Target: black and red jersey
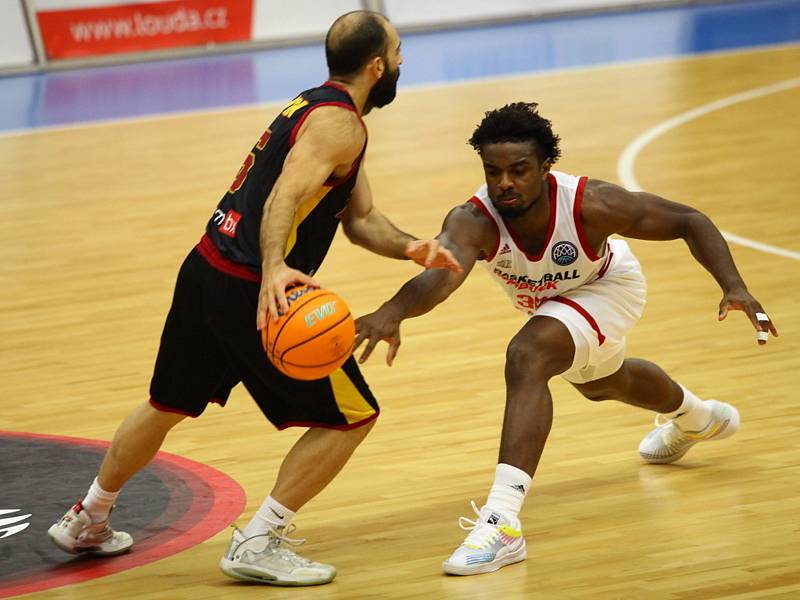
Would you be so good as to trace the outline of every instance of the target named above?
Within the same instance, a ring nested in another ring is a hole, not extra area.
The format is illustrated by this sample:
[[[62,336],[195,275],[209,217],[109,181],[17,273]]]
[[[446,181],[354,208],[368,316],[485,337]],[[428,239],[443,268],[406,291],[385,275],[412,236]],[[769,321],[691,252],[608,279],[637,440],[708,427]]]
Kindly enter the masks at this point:
[[[312,111],[321,106],[339,106],[353,111],[357,110],[347,90],[335,83],[327,82],[321,86],[304,91],[285,107],[256,142],[208,223],[205,235],[198,246],[201,253],[214,265],[230,274],[255,281],[259,280],[261,271],[260,228],[264,204],[281,172],[286,158],[295,141],[299,129],[306,118]],[[306,200],[298,207],[284,254],[286,265],[311,275],[318,270],[330,246],[339,223],[338,216],[346,206],[353,188],[367,142],[347,174],[339,179],[329,178],[316,194]]]

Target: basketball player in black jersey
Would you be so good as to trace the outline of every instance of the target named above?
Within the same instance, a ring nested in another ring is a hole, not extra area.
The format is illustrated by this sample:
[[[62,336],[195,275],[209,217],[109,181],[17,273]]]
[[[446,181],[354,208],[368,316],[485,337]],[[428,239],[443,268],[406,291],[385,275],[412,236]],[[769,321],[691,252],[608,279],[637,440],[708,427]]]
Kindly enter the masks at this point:
[[[625,357],[625,334],[641,316],[647,288],[638,262],[623,239],[609,238],[613,234],[644,240],[684,240],[695,258],[721,286],[720,321],[732,310],[744,311],[756,331],[757,343],[762,345],[778,330],[743,281],[721,234],[709,218],[693,208],[645,192],[633,193],[611,183],[550,170],[560,155],[559,140],[548,121],[538,114],[536,104],[519,102],[488,112],[469,140],[482,160],[486,184],[467,202],[448,213],[439,237],[464,267],[462,272],[426,271],[408,282],[376,312],[357,319],[357,344],[368,341],[359,361],[364,362],[381,339],[389,342],[387,361],[390,365],[400,345],[400,322],[426,313],[450,295],[479,261],[529,318],[508,345],[505,370],[506,404],[496,476],[484,506],[480,509],[472,502],[478,520],[464,519],[470,534],[442,565],[446,574],[467,575],[491,572],[527,557],[519,516],[552,424],[552,402],[548,380],[560,374],[590,401],[613,399],[657,413],[656,426],[640,443],[639,454],[649,463],[670,463],[679,459],[697,442],[726,438],[738,429],[739,413],[732,405],[715,400],[703,400],[670,378],[658,365],[643,359]]]
[[[259,329],[287,307],[286,286],[296,282],[318,285],[311,277],[321,265],[340,221],[349,240],[385,257],[411,259],[425,267],[461,270],[449,251],[434,240],[420,240],[400,231],[373,206],[368,181],[362,164],[368,135],[361,116],[394,100],[401,61],[399,35],[386,18],[376,12],[358,11],[337,18],[325,40],[330,79],[322,85],[302,92],[285,107],[259,138],[208,222],[205,234],[183,263],[164,328],[150,389],[150,401],[139,406],[120,426],[85,499],[74,506],[47,532],[54,543],[67,552],[112,555],[128,551],[134,542],[130,534],[110,529],[109,514],[122,486],[156,454],[169,430],[186,417],[198,417],[210,401],[224,405],[232,388],[242,382],[267,418],[279,429],[297,425],[309,428],[285,457],[270,495],[243,531],[237,528],[219,566],[230,577],[275,585],[310,585],[326,583],[335,578],[335,567],[303,559],[287,547],[287,527],[295,512],[331,482],[369,431],[380,410],[353,357],[327,379],[297,382],[273,368],[261,346]]]

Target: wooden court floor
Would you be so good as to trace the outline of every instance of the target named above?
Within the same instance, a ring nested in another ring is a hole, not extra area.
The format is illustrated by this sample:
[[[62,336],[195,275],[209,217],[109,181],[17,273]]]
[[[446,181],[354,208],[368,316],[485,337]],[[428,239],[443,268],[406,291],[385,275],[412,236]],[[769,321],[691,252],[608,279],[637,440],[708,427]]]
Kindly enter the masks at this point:
[[[750,288],[773,318],[782,336],[761,348],[741,312],[717,323],[718,289],[681,243],[632,242],[651,285],[645,318],[629,336],[630,355],[650,358],[698,394],[734,402],[742,413],[742,430],[730,440],[698,446],[675,466],[645,465],[637,458],[637,444],[652,425],[652,415],[615,403],[590,404],[561,380],[552,382],[556,422],[523,514],[529,560],[491,575],[457,578],[442,576],[439,563],[464,539],[456,518],[470,515],[469,499],[482,503],[493,476],[504,399],[503,364],[506,343],[523,322],[502,294],[478,268],[449,301],[430,314],[405,324],[399,358],[391,369],[382,363],[384,349],[363,369],[384,410],[378,425],[337,480],[296,517],[307,556],[339,566],[335,583],[310,590],[259,588],[227,580],[215,566],[228,541],[227,532],[171,557],[124,573],[31,595],[38,599],[461,598],[800,598],[800,411],[797,400],[800,221],[796,188],[800,165],[800,88],[794,87],[719,109],[667,132],[642,149],[634,168],[643,188],[705,210],[723,230],[794,252],[795,259],[733,245],[731,249]],[[0,234],[4,258],[0,265],[0,375],[4,384],[0,429],[110,440],[119,422],[145,395],[177,268],[246,154],[279,106],[264,107],[0,136]],[[560,170],[616,181],[619,155],[642,132],[697,106],[800,76],[800,45],[402,91],[394,105],[367,118],[370,134],[367,166],[377,203],[399,226],[420,236],[435,235],[448,208],[465,200],[481,183],[483,171],[466,141],[484,111],[515,100],[537,100],[564,140]],[[211,465],[235,478],[249,494],[243,525],[271,487],[279,460],[300,431],[274,432],[241,389],[224,410],[212,406],[201,419],[180,425],[163,449]],[[339,237],[318,279],[345,297],[357,315],[374,309],[417,269],[355,249]]]

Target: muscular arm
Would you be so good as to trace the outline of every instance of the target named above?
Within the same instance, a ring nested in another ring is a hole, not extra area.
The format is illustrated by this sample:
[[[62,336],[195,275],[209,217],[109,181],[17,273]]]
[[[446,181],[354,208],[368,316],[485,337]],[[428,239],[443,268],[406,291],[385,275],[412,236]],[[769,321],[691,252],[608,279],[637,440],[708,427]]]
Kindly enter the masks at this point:
[[[299,131],[294,145],[286,158],[282,171],[265,203],[260,231],[260,244],[262,255],[262,281],[257,319],[259,330],[265,325],[267,309],[275,317],[279,306],[283,311],[288,308],[284,294],[287,285],[294,281],[315,284],[310,277],[285,265],[284,259],[287,242],[298,207],[317,192],[336,168],[348,168],[360,153],[364,142],[364,133],[354,113],[337,107],[321,107],[310,114]]]
[[[636,239],[651,240],[666,240],[683,239],[694,257],[715,279],[723,291],[723,299],[720,305],[720,320],[725,318],[729,309],[743,310],[747,314],[757,331],[770,331],[777,336],[777,331],[771,322],[758,322],[757,313],[764,313],[763,308],[750,294],[745,283],[737,269],[726,242],[718,229],[708,217],[694,208],[664,199],[656,195],[644,192],[631,192],[613,184],[597,180],[588,180],[581,215],[589,243],[596,243],[613,233]],[[765,343],[765,339],[759,338],[759,343]]]
[[[360,169],[346,210],[342,217],[343,230],[351,242],[380,255],[397,259],[406,259],[405,251],[408,243],[417,239],[412,236],[400,230],[384,215],[374,206],[371,192],[363,164]]]
[[[357,328],[356,349],[367,339],[367,344],[359,360],[362,364],[367,360],[378,341],[385,340],[390,344],[386,362],[391,365],[400,343],[399,327],[402,320],[427,313],[444,300],[461,285],[477,260],[486,256],[495,239],[495,230],[489,220],[469,203],[455,208],[446,216],[441,233],[436,237],[442,245],[450,250],[463,268],[460,272],[437,269],[429,269],[405,283],[398,292],[375,312],[360,318],[356,322]]]
[[[371,192],[365,171],[362,164],[346,212],[342,215],[343,228],[350,241],[382,256],[399,259],[410,259],[427,268],[442,268],[458,272],[462,269],[449,250],[436,240],[420,240],[400,230],[373,205]]]
[[[651,240],[666,240],[683,239],[697,261],[707,269],[725,292],[738,288],[747,289],[745,284],[735,265],[727,245],[720,232],[707,216],[694,208],[667,200],[651,193],[641,192],[630,192],[614,184],[596,180],[588,180],[582,214],[587,235],[604,238],[613,233],[636,239]]]

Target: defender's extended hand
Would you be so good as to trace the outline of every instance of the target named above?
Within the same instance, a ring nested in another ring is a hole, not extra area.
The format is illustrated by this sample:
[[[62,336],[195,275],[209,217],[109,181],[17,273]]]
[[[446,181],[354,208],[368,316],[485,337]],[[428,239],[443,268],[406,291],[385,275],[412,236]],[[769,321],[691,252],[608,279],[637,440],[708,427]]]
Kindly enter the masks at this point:
[[[774,336],[779,336],[776,327],[760,304],[748,291],[741,289],[736,289],[726,293],[720,303],[719,318],[720,321],[724,320],[730,310],[740,310],[746,313],[757,332],[757,342],[760,346],[766,344],[770,333]]]
[[[314,279],[302,272],[288,267],[284,262],[277,267],[272,269],[263,275],[259,295],[257,313],[257,329],[262,330],[266,325],[268,317],[277,322],[279,315],[286,312],[289,308],[285,293],[287,286],[297,282],[314,287],[321,287]]]
[[[389,346],[386,357],[387,364],[391,366],[401,343],[399,326],[401,322],[390,315],[388,310],[380,309],[375,312],[356,319],[356,338],[354,348],[354,353],[366,339],[367,344],[358,361],[361,365],[368,359],[378,342],[382,340],[388,342]]]
[[[414,240],[407,243],[404,254],[409,258],[418,264],[427,268],[443,268],[458,273],[462,272],[462,267],[450,251],[446,248],[436,239],[431,239],[427,240]]]

